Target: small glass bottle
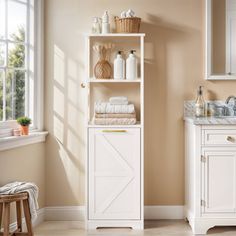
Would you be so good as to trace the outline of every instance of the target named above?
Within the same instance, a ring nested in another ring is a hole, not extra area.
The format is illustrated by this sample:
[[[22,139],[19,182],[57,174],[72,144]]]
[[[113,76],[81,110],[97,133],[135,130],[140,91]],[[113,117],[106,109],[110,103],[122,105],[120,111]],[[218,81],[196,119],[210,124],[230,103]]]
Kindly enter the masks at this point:
[[[101,26],[99,21],[99,17],[95,17],[93,18],[92,33],[95,34],[100,34],[101,32]]]
[[[205,115],[205,102],[203,96],[202,86],[199,86],[197,93],[197,98],[195,104],[195,116],[198,117],[204,117]]]

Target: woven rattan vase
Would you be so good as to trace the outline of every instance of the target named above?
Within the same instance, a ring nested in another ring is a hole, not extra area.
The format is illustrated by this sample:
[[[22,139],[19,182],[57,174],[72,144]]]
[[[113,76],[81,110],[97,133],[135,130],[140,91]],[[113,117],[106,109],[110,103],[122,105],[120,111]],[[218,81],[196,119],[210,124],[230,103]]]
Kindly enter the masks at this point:
[[[110,64],[107,60],[101,59],[100,59],[95,66],[94,70],[94,74],[97,79],[111,79],[112,75],[112,68]]]

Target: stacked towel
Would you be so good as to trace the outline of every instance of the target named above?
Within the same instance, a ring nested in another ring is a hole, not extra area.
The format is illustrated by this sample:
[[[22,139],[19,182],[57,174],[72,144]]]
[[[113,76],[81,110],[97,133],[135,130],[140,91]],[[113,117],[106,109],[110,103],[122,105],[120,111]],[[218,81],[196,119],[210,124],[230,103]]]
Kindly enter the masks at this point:
[[[27,192],[29,195],[29,203],[30,211],[32,219],[33,221],[37,216],[38,202],[37,203],[38,195],[38,188],[34,183],[20,182],[13,182],[1,187],[0,188],[0,195],[5,195],[18,193]]]
[[[134,104],[129,104],[128,101],[127,97],[111,97],[108,102],[96,102],[95,105],[94,123],[98,125],[131,125],[136,124],[136,116]]]

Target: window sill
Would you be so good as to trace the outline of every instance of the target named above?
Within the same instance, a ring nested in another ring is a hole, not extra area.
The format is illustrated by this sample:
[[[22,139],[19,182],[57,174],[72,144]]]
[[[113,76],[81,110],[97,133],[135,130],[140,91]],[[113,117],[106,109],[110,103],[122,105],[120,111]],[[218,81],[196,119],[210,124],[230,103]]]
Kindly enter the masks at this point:
[[[15,136],[0,138],[0,151],[3,151],[19,147],[25,146],[31,144],[39,143],[41,142],[45,142],[48,132],[46,131],[33,131],[35,132],[31,132],[28,136]]]

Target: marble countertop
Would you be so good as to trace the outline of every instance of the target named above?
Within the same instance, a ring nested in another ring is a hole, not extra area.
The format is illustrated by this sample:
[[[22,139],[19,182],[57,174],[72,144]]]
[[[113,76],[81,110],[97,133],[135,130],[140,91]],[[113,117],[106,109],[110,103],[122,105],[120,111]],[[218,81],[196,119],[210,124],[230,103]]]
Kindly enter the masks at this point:
[[[184,117],[184,120],[193,123],[195,125],[236,125],[236,117],[203,117],[199,118],[195,117]]]
[[[195,117],[195,102],[193,101],[185,101],[184,104],[184,120],[188,122],[190,122],[195,125],[236,125],[236,117],[229,116],[223,117],[212,116],[210,117],[203,117],[199,118]],[[213,103],[217,105],[223,105],[225,104],[221,101],[211,101],[211,103]]]

